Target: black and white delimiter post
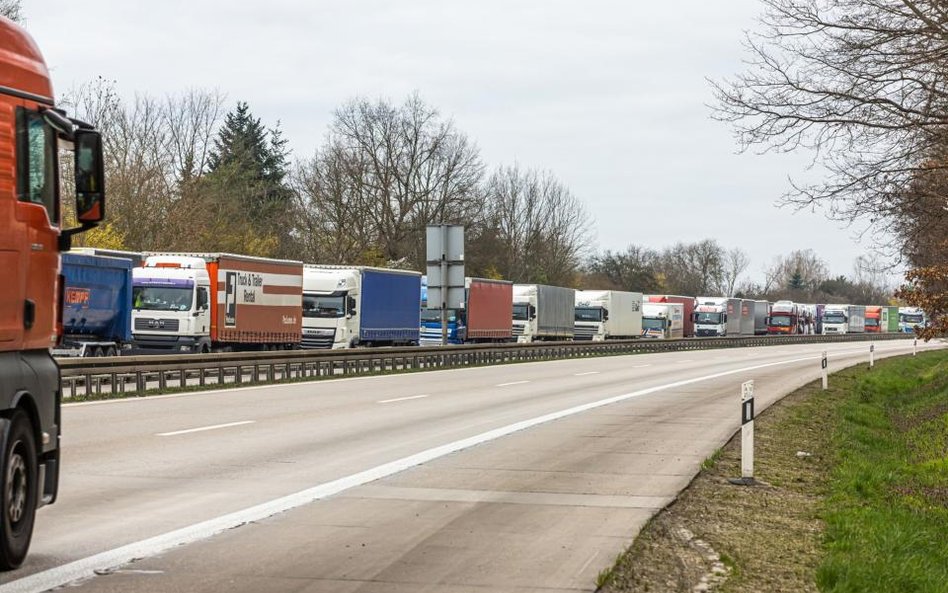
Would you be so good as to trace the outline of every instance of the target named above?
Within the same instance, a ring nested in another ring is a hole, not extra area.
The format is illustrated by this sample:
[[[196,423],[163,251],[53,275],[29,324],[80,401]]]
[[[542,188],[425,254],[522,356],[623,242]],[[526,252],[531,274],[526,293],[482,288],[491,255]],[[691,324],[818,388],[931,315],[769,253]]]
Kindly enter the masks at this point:
[[[823,350],[822,353],[821,363],[822,381],[822,389],[827,391],[828,387],[828,366],[827,351]]]
[[[741,414],[742,418],[742,426],[741,430],[742,436],[742,457],[741,461],[742,471],[742,478],[746,481],[753,481],[754,471],[753,472],[754,460],[754,400],[753,396],[754,386],[753,380],[743,383],[741,392],[742,410]]]
[[[869,356],[869,367],[872,368],[874,367],[874,343],[870,343]]]

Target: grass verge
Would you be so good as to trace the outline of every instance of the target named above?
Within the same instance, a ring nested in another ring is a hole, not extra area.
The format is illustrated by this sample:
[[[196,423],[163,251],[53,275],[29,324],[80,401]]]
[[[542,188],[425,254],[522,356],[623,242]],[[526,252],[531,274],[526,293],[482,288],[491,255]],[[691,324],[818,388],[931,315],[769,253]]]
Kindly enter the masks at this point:
[[[828,392],[821,391],[818,383],[803,387],[757,417],[755,424],[755,475],[763,484],[745,488],[729,484],[726,478],[740,476],[740,441],[737,437],[703,463],[701,473],[675,503],[654,517],[609,572],[597,579],[600,590],[609,592],[670,591],[775,592],[824,591],[839,592],[948,592],[948,450],[948,352],[933,352],[881,361],[872,372],[857,366],[832,375]]]

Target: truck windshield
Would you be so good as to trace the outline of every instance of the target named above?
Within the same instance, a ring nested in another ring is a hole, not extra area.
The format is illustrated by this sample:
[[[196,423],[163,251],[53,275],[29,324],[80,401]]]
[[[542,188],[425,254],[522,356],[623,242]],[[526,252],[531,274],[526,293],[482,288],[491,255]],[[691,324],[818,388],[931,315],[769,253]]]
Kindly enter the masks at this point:
[[[440,324],[441,320],[441,311],[437,309],[422,309],[421,316],[422,321],[430,323],[435,322]],[[457,321],[457,311],[452,309],[447,311],[447,318],[449,323],[453,323]]]
[[[779,315],[771,317],[770,325],[774,327],[791,327],[791,318],[788,316],[784,316]]]
[[[511,319],[521,321],[529,321],[529,304],[513,304],[513,315]]]
[[[603,309],[600,307],[575,307],[575,321],[590,322],[599,322],[603,320],[602,316]]]
[[[833,314],[824,314],[823,319],[823,323],[839,324],[846,323],[846,318],[843,314],[835,313]]]
[[[875,327],[879,326],[879,320],[876,318],[865,318],[865,326],[870,327]]]
[[[916,324],[923,324],[923,316],[915,314],[900,314],[900,318],[901,322],[905,323]]]
[[[137,310],[187,311],[192,308],[194,288],[190,287],[142,286],[133,286],[133,307]]]
[[[666,320],[663,318],[656,318],[644,317],[642,321],[643,329],[651,329],[664,330],[666,325]]]
[[[717,325],[723,323],[723,313],[719,312],[700,312],[696,314],[696,318],[695,323],[700,324],[710,324]]]
[[[345,296],[329,296],[303,295],[303,309],[302,313],[303,317],[312,318],[337,318],[345,316]]]

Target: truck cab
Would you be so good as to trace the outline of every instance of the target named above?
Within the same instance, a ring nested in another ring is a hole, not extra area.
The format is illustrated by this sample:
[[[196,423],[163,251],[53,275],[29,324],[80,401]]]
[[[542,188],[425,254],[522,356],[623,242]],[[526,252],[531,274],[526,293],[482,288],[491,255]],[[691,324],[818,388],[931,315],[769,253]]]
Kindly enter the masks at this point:
[[[642,338],[674,339],[683,337],[683,305],[679,303],[643,303],[642,310]]]
[[[607,336],[606,324],[609,319],[609,309],[601,302],[583,300],[578,291],[575,309],[575,340],[581,340],[604,341]]]
[[[849,312],[847,307],[843,306],[832,306],[828,305],[823,311],[822,324],[822,333],[823,335],[848,333],[849,323]]]
[[[143,267],[133,268],[132,291],[132,342],[131,351],[135,353],[161,353],[184,352],[206,353],[211,351],[210,277],[205,260],[199,257],[160,255],[146,257]]]
[[[867,306],[865,309],[865,331],[869,333],[879,333],[883,331],[883,308],[880,306]]]
[[[903,333],[911,333],[918,329],[923,329],[927,324],[927,317],[925,313],[921,308],[913,307],[900,307],[898,310],[899,324],[899,331]]]
[[[700,337],[717,336],[727,336],[727,331],[728,315],[725,304],[698,300],[702,304],[697,305],[693,314],[693,319],[695,326],[695,334]]]
[[[360,332],[359,319],[361,276],[357,270],[349,268],[315,267],[305,265],[303,279],[302,347],[310,349],[335,349],[350,348],[358,345]]]
[[[767,333],[773,335],[792,335],[804,333],[801,306],[791,301],[776,301],[771,308],[770,314],[767,318]]]
[[[513,334],[519,343],[528,343],[532,342],[536,333],[535,325],[537,316],[536,295],[519,295],[515,294],[512,306],[512,320]]]

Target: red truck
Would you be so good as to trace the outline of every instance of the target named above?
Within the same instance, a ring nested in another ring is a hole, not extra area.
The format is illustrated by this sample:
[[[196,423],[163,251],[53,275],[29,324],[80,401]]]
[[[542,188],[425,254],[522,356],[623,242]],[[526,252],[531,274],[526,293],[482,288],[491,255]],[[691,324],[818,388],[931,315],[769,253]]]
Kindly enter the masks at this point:
[[[883,307],[879,306],[867,306],[865,309],[865,331],[872,333],[880,333],[882,330],[881,320],[882,322],[882,313]]]
[[[696,298],[692,297],[673,295],[645,295],[645,302],[658,303],[678,303],[683,305],[683,333],[684,337],[695,337],[695,330],[694,315],[696,304]]]
[[[16,24],[0,16],[0,148],[0,267],[6,275],[0,294],[0,494],[3,499],[0,520],[0,571],[16,568],[24,561],[29,548],[37,508],[55,502],[58,489],[61,420],[59,368],[49,352],[62,335],[63,281],[60,272],[60,253],[68,249],[73,235],[95,226],[104,217],[104,180],[101,137],[90,125],[67,117],[54,107],[53,92],[43,57],[31,37]],[[73,149],[77,228],[61,229],[59,149]]]

